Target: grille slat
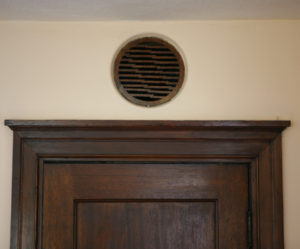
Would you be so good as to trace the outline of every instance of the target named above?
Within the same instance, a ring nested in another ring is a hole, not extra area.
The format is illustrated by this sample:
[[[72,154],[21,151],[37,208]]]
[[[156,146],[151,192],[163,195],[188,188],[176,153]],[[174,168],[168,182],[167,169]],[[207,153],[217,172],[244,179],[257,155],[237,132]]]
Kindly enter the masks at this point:
[[[124,57],[125,58],[132,58],[136,60],[152,60],[154,59],[159,61],[162,60],[168,60],[177,61],[177,60],[176,56],[167,54],[152,54],[148,53],[138,54],[126,53]]]
[[[128,92],[132,92],[132,91],[141,93],[144,92],[155,95],[158,94],[168,94],[168,93],[170,90],[169,91],[165,90],[155,90],[147,88],[142,88],[138,87],[140,88],[126,88]]]
[[[149,65],[158,66],[162,66],[174,68],[178,68],[178,64],[177,61],[170,61],[164,60],[160,61],[156,60],[144,60],[146,59],[141,60],[130,58],[125,58],[120,62],[121,66],[122,64],[125,65],[132,64],[132,66],[141,65],[146,65],[151,66]]]
[[[140,88],[144,87],[148,89],[160,89],[160,88],[169,90],[173,90],[174,87],[165,85],[149,84],[136,84],[128,83],[124,83],[123,85],[125,88],[134,87],[138,88],[139,86]]]
[[[120,82],[123,84],[123,85],[127,83],[132,83],[134,82],[136,84],[143,84],[147,83],[155,85],[159,85],[172,86],[174,88],[176,85],[176,83],[168,82],[163,81],[165,82],[148,81],[143,81],[141,80],[137,81],[138,80],[133,81],[135,80],[125,81],[124,80]]]
[[[128,64],[124,65],[120,65],[119,69],[132,69],[136,68],[138,69],[147,71],[148,70],[152,71],[153,70],[159,70],[165,72],[173,71],[175,72],[179,72],[180,70],[180,68],[179,67],[169,66],[161,66],[145,65],[147,66],[139,65],[133,65]]]
[[[170,44],[160,38],[150,37],[146,37],[128,43],[119,53],[116,59],[114,67],[114,76],[117,87],[125,98],[136,104],[147,106],[152,106],[164,103],[173,98],[182,85],[184,76],[184,66],[182,58],[176,49]]]
[[[170,73],[162,71],[148,71],[134,70],[130,69],[124,70],[124,69],[119,71],[119,74],[123,76],[124,75],[135,75],[135,74],[139,75],[143,75],[158,76],[163,76],[167,77],[168,76],[173,77],[177,77],[180,75],[177,73]]]
[[[150,78],[163,79],[161,80],[168,79],[173,79],[177,80],[178,76],[174,75],[176,76],[169,75],[157,74],[148,74],[134,73],[126,74],[120,73],[120,79],[125,78],[130,78],[134,76],[134,78],[138,78],[145,79]]]
[[[134,80],[141,82],[148,82],[152,81],[154,82],[171,83],[176,82],[176,79],[172,78],[173,79],[169,78],[170,79],[159,77],[157,78],[150,76],[145,77],[141,78],[143,77],[138,77],[136,74],[135,76],[127,77],[129,76],[125,77],[120,77],[120,81],[124,82]]]
[[[124,62],[132,61],[133,62],[146,62],[150,61],[154,63],[161,64],[161,62],[177,62],[177,59],[173,57],[161,57],[161,58],[154,56],[148,56],[142,55],[144,56],[123,56],[124,60],[121,61],[121,63]],[[176,65],[175,63],[174,65]]]
[[[174,57],[176,58],[173,53],[170,52],[172,51],[160,51],[144,50],[134,50],[127,52],[126,55],[138,56],[147,55],[151,55],[165,57],[170,57],[174,58]]]
[[[122,84],[124,87],[128,85],[142,85],[140,86],[148,85],[150,87],[171,87],[173,90],[174,88],[176,85],[177,84],[167,83],[169,84],[161,83],[151,83],[147,82],[143,83],[131,81],[132,82],[123,82]]]

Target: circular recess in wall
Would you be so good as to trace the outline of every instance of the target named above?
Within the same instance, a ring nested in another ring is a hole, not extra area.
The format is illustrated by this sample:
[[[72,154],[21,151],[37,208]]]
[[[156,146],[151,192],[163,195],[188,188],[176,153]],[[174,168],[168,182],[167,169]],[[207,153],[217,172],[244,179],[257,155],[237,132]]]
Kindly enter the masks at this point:
[[[145,106],[155,106],[166,102],[172,99],[178,92],[182,85],[184,79],[185,69],[182,57],[175,47],[168,42],[160,38],[154,37],[142,37],[129,42],[120,50],[114,61],[114,79],[116,86],[119,91],[126,99],[135,104]]]

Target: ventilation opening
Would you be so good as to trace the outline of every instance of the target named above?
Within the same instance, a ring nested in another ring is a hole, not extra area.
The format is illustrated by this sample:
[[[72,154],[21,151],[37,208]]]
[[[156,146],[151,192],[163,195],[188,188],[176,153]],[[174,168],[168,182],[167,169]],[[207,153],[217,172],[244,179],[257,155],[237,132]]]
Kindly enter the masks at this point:
[[[117,88],[124,97],[131,102],[139,105],[148,106],[155,106],[166,102],[173,98],[179,90],[183,82],[184,76],[184,66],[183,61],[178,51],[169,43],[159,38],[153,37],[145,37],[130,42],[122,48],[115,60],[114,67],[114,78]]]

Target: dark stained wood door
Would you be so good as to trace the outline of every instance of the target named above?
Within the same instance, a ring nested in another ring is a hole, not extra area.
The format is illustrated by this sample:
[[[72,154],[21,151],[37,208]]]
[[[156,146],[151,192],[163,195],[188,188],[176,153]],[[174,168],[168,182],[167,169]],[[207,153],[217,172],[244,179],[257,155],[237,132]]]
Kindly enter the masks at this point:
[[[11,236],[11,249],[284,249],[282,193],[281,132],[291,123],[287,121],[139,121],[45,120],[39,121],[7,120],[6,124],[14,131],[14,143]]]
[[[64,249],[68,248],[85,249],[212,249],[220,248],[225,249],[247,249],[248,177],[248,164],[222,164],[189,162],[108,162],[90,161],[85,163],[72,161],[72,163],[44,163],[41,171],[43,182],[41,189],[41,195],[43,199],[39,201],[43,211],[41,221],[40,248],[47,249]]]

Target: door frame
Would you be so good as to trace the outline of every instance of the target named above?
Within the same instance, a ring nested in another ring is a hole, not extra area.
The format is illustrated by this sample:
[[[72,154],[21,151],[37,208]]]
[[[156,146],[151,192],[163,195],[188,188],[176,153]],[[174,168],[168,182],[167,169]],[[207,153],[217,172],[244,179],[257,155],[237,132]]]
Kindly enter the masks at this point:
[[[104,160],[121,160],[128,159],[144,161],[151,158],[162,160],[178,159],[182,160],[224,163],[247,163],[249,167],[249,194],[248,227],[248,249],[284,249],[282,183],[282,145],[281,132],[290,125],[290,121],[119,121],[109,120],[103,121],[93,120],[7,120],[4,123],[14,131],[13,156],[12,209],[11,224],[11,249],[32,249],[38,247],[39,227],[39,201],[41,197],[39,191],[40,168],[46,160],[69,160],[73,158],[77,160],[93,160],[97,158]],[[158,145],[157,149],[129,151],[122,145],[132,142],[154,143]],[[160,143],[173,142],[174,148],[159,147]],[[119,144],[124,151],[116,151]]]

